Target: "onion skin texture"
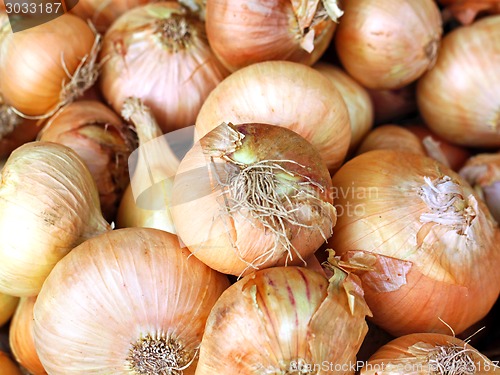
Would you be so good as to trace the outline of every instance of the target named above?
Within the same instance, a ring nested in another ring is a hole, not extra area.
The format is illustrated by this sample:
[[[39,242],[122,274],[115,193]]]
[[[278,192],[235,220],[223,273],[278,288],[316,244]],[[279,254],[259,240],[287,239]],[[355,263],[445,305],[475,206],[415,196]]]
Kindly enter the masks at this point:
[[[435,67],[420,79],[417,86],[417,101],[420,112],[427,126],[435,133],[451,143],[472,147],[500,147],[500,84],[500,73],[497,63],[500,57],[500,15],[488,17],[469,26],[460,27],[446,35],[443,39]]]
[[[440,12],[436,4],[433,0],[416,1],[412,0],[350,0],[345,3],[345,12],[336,31],[335,44],[337,53],[342,64],[349,74],[364,86],[371,89],[394,89],[401,88],[415,81],[427,70],[433,66],[441,37],[442,33],[442,24]]]
[[[498,229],[486,206],[467,183],[453,171],[430,158],[402,151],[376,150],[358,156],[347,163],[334,175],[332,182],[336,192],[335,197],[338,220],[329,244],[344,260],[364,264],[369,270],[359,272],[368,305],[373,313],[373,322],[394,336],[418,332],[448,333],[449,329],[442,320],[458,334],[485,316],[498,298],[500,286],[498,243],[500,237]]]
[[[324,74],[334,85],[341,94],[347,107],[349,115],[351,128],[351,138],[349,151],[353,151],[371,129],[374,123],[374,110],[372,102],[367,90],[359,84],[342,69],[333,65],[321,62],[315,65],[314,68]]]
[[[0,351],[0,367],[2,370],[2,375],[22,375],[22,373],[18,366],[8,357],[6,353]]]
[[[188,13],[186,9],[175,1],[166,1],[138,7],[127,12],[114,22],[105,35],[101,55],[103,64],[100,83],[101,90],[107,101],[117,112],[121,112],[124,101],[129,97],[138,97],[151,109],[163,132],[167,132],[193,125],[203,102],[211,91],[228,73],[212,52],[206,39],[203,22]]]
[[[37,353],[35,347],[33,335],[33,310],[36,299],[36,297],[22,297],[20,301],[10,325],[9,334],[9,342],[12,353],[17,362],[32,375],[45,375],[47,374],[40,361]]]
[[[63,97],[62,89],[70,80],[64,70],[64,66],[70,74],[74,74],[82,59],[92,51],[96,36],[88,24],[76,16],[69,14],[65,14],[55,19],[33,28],[14,33],[9,33],[1,43],[0,56],[0,90],[6,102],[25,115],[30,116],[45,116],[55,110],[67,97]],[[16,77],[23,77],[23,79],[16,79]],[[64,56],[64,65],[61,60]]]
[[[396,125],[389,124],[385,125],[379,126],[374,129],[365,137],[357,150],[358,155],[369,151],[382,149],[397,150],[412,152],[421,155],[425,156],[426,153],[418,137],[403,127]]]
[[[54,265],[74,247],[88,238],[112,229],[101,215],[97,189],[88,169],[75,152],[65,146],[54,143],[38,141],[28,143],[18,148],[12,153],[3,169],[0,190],[0,235],[2,239],[0,246],[0,292],[20,296],[30,296],[38,294],[42,284]]]
[[[441,368],[447,374],[454,374],[463,373],[464,368],[460,366],[473,364],[474,368],[469,367],[469,374],[478,374],[498,373],[500,368],[495,366],[489,359],[462,340],[445,334],[429,333],[415,333],[399,337],[382,346],[373,354],[360,371],[360,375],[404,375],[408,374],[423,375],[438,373]],[[448,360],[452,356],[465,349],[470,362],[446,362],[445,358],[438,358],[439,350],[454,347],[454,350],[448,350]],[[452,366],[450,368],[444,366]]]
[[[134,148],[134,136],[126,123],[108,107],[97,101],[78,101],[68,105],[59,111],[47,121],[39,136],[39,140],[59,143],[71,148],[80,156],[89,169],[97,185],[99,192],[101,209],[105,218],[110,222],[114,220],[119,203],[125,189],[129,182],[128,159]]]
[[[181,249],[177,237],[163,231],[147,228],[130,228],[114,230],[84,242],[58,263],[45,282],[34,306],[34,333],[35,345],[41,361],[50,375],[101,374],[121,374],[140,373],[130,358],[132,346],[146,337],[163,334],[171,338],[188,354],[189,360],[193,357],[202,337],[206,320],[213,305],[229,284],[227,277],[210,269],[193,257],[189,257],[189,251]],[[190,366],[184,374],[194,374],[194,369]],[[157,373],[166,369],[157,368]],[[156,373],[151,368],[149,373]]]
[[[346,365],[347,369],[343,371],[333,371],[337,374],[355,374],[349,370],[349,365],[356,362],[356,355],[368,329],[365,318],[370,312],[363,299],[359,280],[351,275],[344,279],[338,275],[333,278],[330,284],[326,278],[313,271],[298,267],[278,267],[258,271],[241,279],[224,292],[211,311],[200,348],[200,355],[196,375],[227,374],[295,374],[306,365],[320,366],[325,363],[333,365]],[[318,375],[334,372],[327,367],[313,372]],[[348,294],[353,298],[352,309],[348,306]]]
[[[173,184],[171,213],[177,233],[183,242],[195,256],[210,267],[223,273],[239,276],[257,269],[286,264],[291,265],[304,265],[304,259],[312,255],[331,234],[331,229],[335,224],[336,214],[330,198],[331,182],[327,168],[316,150],[303,138],[288,129],[265,124],[243,124],[233,127],[222,124],[197,142],[181,161]],[[229,130],[241,137],[241,145],[232,150],[232,139],[225,134]],[[270,177],[263,182],[254,176],[249,168],[265,165],[258,173]],[[215,149],[223,150],[231,161],[210,153]],[[246,185],[230,185],[239,178],[246,178]],[[260,200],[273,203],[264,208],[255,202]],[[269,184],[274,184],[273,192],[279,191],[278,197],[268,190]],[[274,213],[283,210],[289,214],[280,217]],[[261,190],[248,187],[260,184]],[[278,171],[276,164],[284,169]],[[243,163],[240,168],[235,162]],[[274,169],[269,172],[270,164]],[[244,196],[238,196],[244,190]]]
[[[293,1],[285,1],[275,0],[263,2],[258,0],[207,0],[205,13],[207,34],[208,39],[213,50],[219,59],[232,72],[255,63],[273,60],[284,60],[313,65],[324,53],[332,39],[337,24],[325,14],[325,18],[315,25],[310,27],[305,24],[310,24],[318,6],[322,6],[321,1],[311,1],[303,2],[299,5],[305,8],[295,11]],[[304,29],[314,30],[314,38],[306,48],[313,50],[307,51],[301,46],[305,41]]]
[[[204,103],[196,120],[196,129],[199,139],[223,122],[230,122],[234,124],[253,123],[263,123],[285,127],[299,134],[316,147],[330,170],[335,170],[343,163],[349,147],[351,134],[348,110],[339,92],[323,75],[312,68],[298,63],[281,61],[270,61],[251,65],[232,74],[224,80],[213,90]]]
[[[19,298],[11,295],[0,293],[0,327],[4,325],[11,318],[14,313],[19,302]]]

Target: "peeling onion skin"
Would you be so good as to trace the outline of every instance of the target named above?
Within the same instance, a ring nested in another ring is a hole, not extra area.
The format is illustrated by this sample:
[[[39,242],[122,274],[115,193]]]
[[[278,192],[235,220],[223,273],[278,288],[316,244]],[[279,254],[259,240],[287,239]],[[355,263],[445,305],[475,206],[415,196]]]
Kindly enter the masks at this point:
[[[349,113],[340,93],[321,73],[312,68],[298,63],[283,61],[267,61],[242,68],[225,79],[209,94],[196,119],[196,129],[199,139],[223,122],[230,122],[234,124],[253,123],[262,123],[281,126],[296,132],[317,148],[330,171],[338,169],[346,157],[351,138]]]
[[[435,59],[442,33],[442,22],[440,12],[434,0],[350,0],[345,2],[345,13],[341,19],[335,35],[335,42],[336,50],[342,64],[349,74],[364,86],[370,89],[396,89],[401,88],[417,80],[426,71],[434,65]]]
[[[288,374],[303,373],[293,369],[294,363],[317,366],[326,363],[334,365],[356,363],[356,355],[368,329],[365,318],[370,312],[363,299],[359,280],[352,274],[343,279],[336,274],[330,284],[326,278],[313,271],[298,267],[276,267],[258,271],[239,280],[224,292],[211,311],[200,347],[200,355],[196,375],[231,374]],[[355,374],[348,368],[344,371],[332,371],[329,367],[310,372],[318,375],[330,373],[341,374]],[[348,308],[348,292],[353,299],[353,309]]]
[[[151,109],[163,132],[167,132],[193,125],[202,104],[208,95],[228,73],[212,52],[206,38],[204,23],[175,1],[164,1],[135,8],[125,13],[113,23],[104,36],[102,49],[100,57],[103,64],[100,82],[100,88],[106,100],[117,113],[121,112],[124,101],[129,97],[138,97]]]
[[[206,0],[206,22],[207,36],[211,46],[218,57],[229,70],[233,72],[246,66],[263,61],[278,60],[294,61],[308,65],[312,65],[320,58],[327,48],[333,37],[337,24],[329,18],[321,21],[318,25],[311,27],[315,32],[313,46],[313,50],[309,52],[301,47],[304,37],[298,20],[302,17],[297,15],[290,0],[285,1],[277,0],[266,1],[256,0]],[[321,2],[308,1],[302,3],[307,9],[308,14]]]
[[[213,305],[229,284],[227,277],[210,269],[181,248],[176,236],[159,230],[147,228],[128,228],[115,230],[89,240],[77,247],[55,267],[37,298],[34,309],[34,333],[35,345],[41,361],[50,375],[141,374],[130,357],[132,346],[137,343],[147,344],[146,337],[164,334],[169,336],[187,356],[185,360],[191,360],[196,353],[202,337],[206,320]],[[151,352],[150,362],[161,361],[161,354],[168,356],[161,340],[151,340],[158,350],[158,358]],[[169,373],[177,375],[182,373],[162,367],[142,374]],[[184,369],[184,375],[194,375],[195,362]],[[134,352],[147,363],[140,349]]]
[[[278,265],[304,265],[304,259],[313,254],[329,237],[337,216],[330,196],[331,182],[326,166],[317,152],[309,143],[297,134],[285,128],[264,124],[241,124],[233,127],[223,124],[210,132],[197,142],[181,161],[173,185],[171,212],[177,234],[195,256],[212,268],[220,272],[237,276],[247,274],[255,269],[261,269]],[[232,150],[230,137],[225,134],[227,128],[242,138],[240,146]],[[220,149],[227,153],[227,158],[214,156],[210,151]]]
[[[431,158],[400,151],[376,150],[361,155],[348,162],[334,175],[332,182],[337,192],[334,197],[339,218],[329,243],[344,260],[356,260],[374,269],[359,274],[365,291],[365,298],[374,316],[372,321],[394,336],[417,332],[431,332],[446,333],[450,330],[440,320],[444,321],[458,334],[485,316],[498,298],[500,287],[500,256],[498,252],[499,230],[486,206],[467,183],[459,175]],[[436,193],[430,185],[441,191],[449,191],[449,195]],[[452,207],[445,207],[453,199]]]
[[[436,65],[419,80],[417,87],[417,101],[420,112],[427,126],[434,132],[449,142],[460,145],[474,147],[500,147],[500,141],[500,71],[497,66],[500,58],[500,15],[485,18],[474,23],[470,26],[459,27],[448,34],[443,38]]]

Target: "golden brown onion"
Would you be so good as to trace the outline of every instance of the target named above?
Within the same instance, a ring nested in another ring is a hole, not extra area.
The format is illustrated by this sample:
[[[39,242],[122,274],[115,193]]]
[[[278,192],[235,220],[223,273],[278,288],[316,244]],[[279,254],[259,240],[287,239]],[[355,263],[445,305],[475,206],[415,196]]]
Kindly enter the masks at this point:
[[[425,156],[426,153],[418,137],[408,130],[403,127],[396,125],[389,124],[385,125],[379,126],[374,129],[364,138],[356,152],[358,155],[370,151],[384,149],[405,151],[414,153]]]

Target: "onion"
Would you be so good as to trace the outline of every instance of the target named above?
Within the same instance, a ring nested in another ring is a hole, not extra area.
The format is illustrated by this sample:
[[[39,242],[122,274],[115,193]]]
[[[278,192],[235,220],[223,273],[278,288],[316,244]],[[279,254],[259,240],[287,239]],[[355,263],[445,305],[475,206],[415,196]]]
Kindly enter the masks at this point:
[[[132,9],[121,16],[108,30],[104,38],[101,59],[103,64],[101,80],[101,87],[103,95],[116,111],[120,112],[126,97],[138,97],[151,109],[162,130],[166,132],[193,125],[201,105],[213,88],[228,74],[212,53],[205,36],[204,23],[190,14],[178,2],[170,1],[146,5]]]
[[[344,260],[358,263],[367,267],[368,271],[359,271],[368,305],[373,312],[373,321],[394,336],[418,332],[449,332],[443,321],[459,334],[485,316],[499,296],[500,284],[498,244],[500,233],[486,206],[477,196],[467,182],[454,172],[431,158],[407,152],[388,150],[377,150],[362,154],[346,163],[332,178],[338,220],[329,243]]]
[[[215,272],[181,249],[177,237],[163,231],[146,228],[131,228],[112,231],[88,240],[74,249],[56,265],[44,284],[34,306],[34,336],[36,349],[43,365],[50,375],[103,374],[194,374],[195,359],[209,313],[216,301],[229,284],[225,276]]]
[[[331,185],[328,171],[318,152],[300,136],[285,128],[263,124],[221,125],[197,141],[181,162],[173,184],[171,214],[179,237],[194,255],[210,267],[226,274],[241,275],[257,269],[286,264],[295,265],[304,263],[304,259],[312,255],[331,234],[331,228],[335,224],[336,214],[329,196]]]
[[[336,32],[335,44],[338,55],[344,67],[351,76],[366,87],[373,89],[394,89],[403,87],[417,80],[423,73],[434,65],[442,33],[442,23],[439,9],[433,0],[348,0],[345,5],[345,13]]]
[[[465,341],[449,335],[432,333],[414,333],[397,338],[383,346],[370,358],[361,370],[360,375],[372,375],[441,374],[461,374],[465,375],[498,373],[500,368]]]
[[[413,133],[418,137],[419,137],[426,151],[427,155],[456,171],[458,171],[464,164],[470,156],[470,151],[463,147],[455,145],[447,141],[435,134],[426,127],[417,125],[410,125],[404,127]]]
[[[82,95],[85,90],[92,86],[97,78],[97,66],[95,62],[100,46],[100,37],[87,23],[72,14],[64,14],[50,21],[33,28],[6,35],[1,44],[0,55],[0,90],[7,104],[13,106],[17,112],[25,116],[48,117],[57,111],[61,107]]]
[[[10,359],[5,352],[0,351],[0,367],[2,370],[2,375],[22,375],[22,373],[18,366],[15,363],[15,362]]]
[[[375,121],[376,125],[394,122],[410,116],[417,113],[418,110],[416,100],[416,84],[411,84],[400,89],[386,90],[368,90],[370,96],[373,104]]]
[[[85,20],[89,19],[95,26],[98,31],[105,32],[114,21],[121,15],[130,9],[149,3],[156,1],[154,0],[78,0],[76,6],[70,11],[74,14]]]
[[[34,297],[25,297],[21,298],[11,323],[9,333],[9,342],[12,353],[17,362],[32,375],[46,375],[47,373],[41,363],[35,348],[33,333],[33,310],[36,299],[35,295]]]
[[[472,24],[476,17],[485,14],[500,14],[500,0],[438,0],[439,3],[444,6],[447,11],[451,12],[451,14],[463,24],[466,25]]]
[[[127,161],[134,147],[133,135],[127,125],[110,109],[100,102],[94,101],[77,101],[65,107],[49,119],[39,135],[39,140],[60,143],[73,149],[82,158],[92,175],[98,187],[102,213],[109,223],[114,220],[119,202],[125,189],[129,182],[129,178]]]
[[[4,325],[12,316],[19,302],[19,298],[11,295],[0,293],[0,327]]]
[[[28,143],[18,148],[12,153],[2,171],[0,189],[0,268],[0,292],[18,296],[32,296],[38,293],[45,279],[55,264],[74,247],[88,238],[111,229],[110,225],[104,220],[100,211],[98,192],[94,181],[88,169],[74,151],[65,146],[54,143],[41,141]]]
[[[451,143],[467,146],[494,147],[500,146],[500,133],[497,129],[500,125],[500,71],[497,66],[500,58],[500,16],[492,16],[479,21],[468,27],[460,27],[447,34],[443,39],[436,66],[419,81],[417,88],[417,99],[420,112],[427,126],[435,133]]]
[[[242,69],[232,74],[217,86],[204,103],[196,120],[196,133],[201,137],[225,121],[235,124],[250,123],[262,123],[283,126],[299,134],[315,146],[325,161],[330,170],[335,170],[341,165],[346,155],[350,141],[349,113],[339,91],[315,69],[297,63],[281,61],[274,61],[255,64]]]
[[[207,35],[211,46],[218,57],[230,71],[234,71],[246,66],[259,62],[273,60],[287,60],[312,65],[319,59],[330,43],[339,18],[343,12],[339,9],[338,0],[322,0],[304,1],[288,0],[284,1],[274,0],[264,2],[257,0],[206,0],[206,21]]]
[[[351,128],[351,139],[349,149],[351,151],[355,149],[372,127],[374,122],[374,111],[372,102],[367,90],[350,77],[344,70],[333,65],[320,62],[313,67],[321,72],[330,80],[340,93],[346,105],[348,110]]]
[[[398,125],[387,124],[387,125],[378,126],[369,133],[363,140],[356,152],[358,155],[369,151],[382,149],[397,150],[412,152],[421,155],[425,156],[426,153],[419,138],[410,131]]]
[[[196,375],[229,374],[354,374],[352,363],[356,363],[356,354],[367,332],[365,316],[371,314],[363,299],[362,292],[358,279],[338,269],[330,281],[316,272],[296,267],[278,267],[258,271],[238,281],[224,292],[211,311],[200,348],[200,357]]]
[[[484,153],[482,154],[478,154],[470,158],[460,170],[460,175],[472,185],[485,202],[496,221],[500,224],[500,153],[494,153],[490,154]]]

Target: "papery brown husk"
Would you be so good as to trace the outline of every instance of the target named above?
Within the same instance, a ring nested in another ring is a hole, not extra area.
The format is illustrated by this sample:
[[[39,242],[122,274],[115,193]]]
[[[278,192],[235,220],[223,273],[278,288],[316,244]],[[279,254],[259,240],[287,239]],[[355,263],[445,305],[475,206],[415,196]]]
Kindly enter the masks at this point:
[[[114,220],[120,200],[129,181],[128,159],[135,146],[135,137],[130,128],[121,118],[105,105],[97,101],[77,101],[66,106],[49,119],[39,135],[39,140],[59,143],[71,148],[80,156],[89,169],[98,187],[102,213],[109,223]]]
[[[367,332],[365,318],[370,312],[362,297],[363,293],[357,278],[338,270],[330,280],[313,271],[298,267],[277,267],[254,272],[235,283],[224,292],[211,311],[200,347],[200,355],[196,375],[229,374],[293,374],[305,373],[324,374],[328,373],[343,374],[354,374],[356,363],[356,354]],[[299,372],[310,366],[314,371]]]
[[[369,270],[359,272],[365,292],[365,298],[374,315],[373,321],[394,336],[417,332],[450,332],[445,322],[458,334],[485,316],[498,298],[500,287],[500,257],[496,248],[500,237],[497,226],[486,206],[463,179],[450,169],[427,157],[400,151],[380,150],[362,154],[344,165],[334,176],[332,181],[336,191],[337,224],[329,244],[344,258],[367,266]],[[448,175],[453,183],[458,183],[464,201],[457,201],[457,207],[465,207],[470,215],[475,214],[463,235],[446,224],[439,224],[433,219],[427,222],[421,221],[433,212],[418,194],[422,186],[427,186],[424,177],[433,181]]]

